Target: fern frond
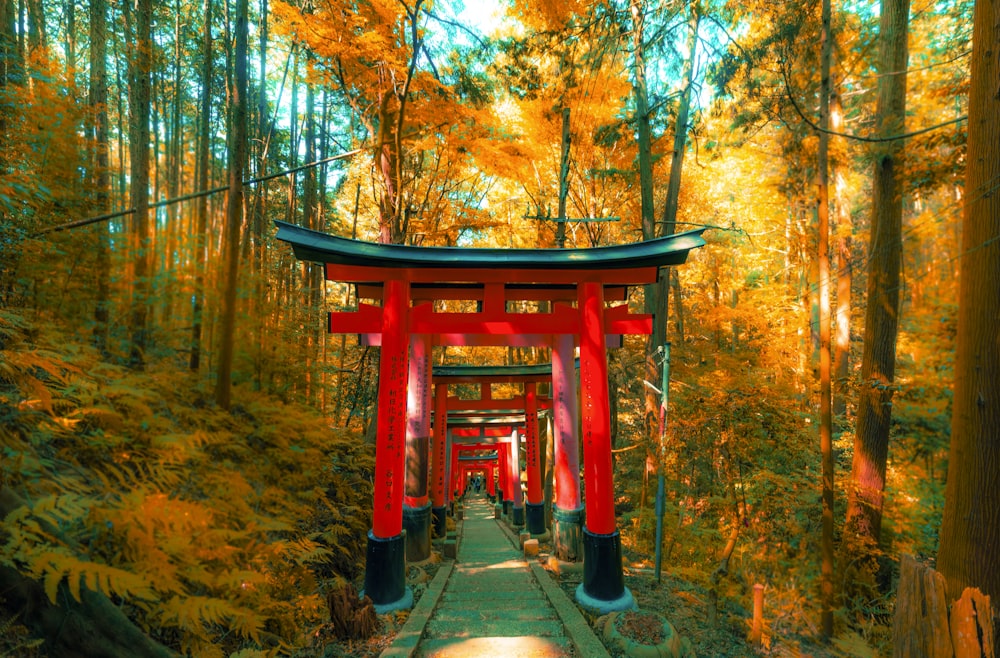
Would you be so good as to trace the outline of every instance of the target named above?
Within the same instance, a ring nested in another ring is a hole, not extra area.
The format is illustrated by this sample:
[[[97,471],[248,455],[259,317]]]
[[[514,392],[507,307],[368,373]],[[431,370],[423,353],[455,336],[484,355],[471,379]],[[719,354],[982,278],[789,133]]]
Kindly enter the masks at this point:
[[[129,599],[135,598],[148,600],[155,599],[156,595],[152,586],[143,576],[118,568],[94,562],[81,560],[64,550],[48,550],[35,555],[28,565],[31,572],[41,576],[46,594],[53,604],[57,603],[58,586],[66,577],[68,587],[73,598],[80,602],[81,587],[85,586],[94,591]]]
[[[162,607],[163,624],[176,626],[186,631],[200,631],[205,624],[213,624],[225,626],[235,630],[245,637],[258,641],[260,632],[266,620],[254,611],[234,605],[225,599],[200,596],[183,597],[175,596]]]
[[[330,549],[308,538],[300,538],[290,542],[285,545],[286,555],[298,565],[317,563],[326,561],[333,555]]]

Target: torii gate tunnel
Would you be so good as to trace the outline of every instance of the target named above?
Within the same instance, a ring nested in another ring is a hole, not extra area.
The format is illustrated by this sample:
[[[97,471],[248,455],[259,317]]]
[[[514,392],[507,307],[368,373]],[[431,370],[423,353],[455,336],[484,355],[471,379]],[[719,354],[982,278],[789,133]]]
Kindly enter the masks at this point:
[[[553,405],[551,399],[538,396],[537,385],[549,383],[552,377],[552,367],[548,364],[536,365],[490,366],[434,366],[433,373],[436,397],[445,396],[444,406],[449,410],[447,416],[435,414],[435,438],[439,439],[438,450],[445,448],[445,441],[457,442],[448,430],[462,425],[463,421],[475,421],[472,426],[498,414],[518,413],[523,415],[516,425],[524,429],[526,447],[527,505],[521,500],[520,489],[502,488],[513,505],[513,522],[515,526],[525,525],[526,509],[528,531],[535,536],[545,533],[544,509],[539,432],[540,411]],[[460,383],[478,385],[478,397],[471,399],[447,396],[447,385]],[[523,394],[505,399],[492,397],[491,386],[496,383],[519,384],[523,386]],[[518,443],[513,433],[510,443],[509,455],[516,458]],[[519,472],[519,462],[511,459],[509,466],[517,480]],[[574,461],[573,475],[578,480],[578,461]],[[500,470],[505,479],[511,474],[505,470]]]
[[[298,259],[325,264],[326,279],[356,284],[359,299],[381,300],[381,306],[359,303],[357,310],[330,313],[330,332],[364,334],[381,345],[373,513],[373,526],[368,535],[365,590],[380,613],[412,606],[412,593],[405,585],[404,495],[417,504],[427,500],[426,477],[407,478],[407,399],[410,377],[410,353],[428,355],[433,345],[553,346],[572,337],[580,352],[580,418],[584,468],[584,578],[576,593],[578,604],[602,612],[632,608],[634,601],[623,580],[620,537],[615,521],[609,402],[607,347],[609,336],[652,333],[652,316],[630,313],[627,304],[606,307],[606,299],[625,299],[628,286],[656,283],[661,266],[681,265],[691,250],[705,245],[701,229],[638,243],[583,249],[527,249],[428,247],[377,244],[345,239],[276,221],[278,239],[289,243]],[[442,312],[435,310],[434,301],[467,300],[479,302],[474,312]],[[548,301],[550,312],[510,312],[507,302]]]

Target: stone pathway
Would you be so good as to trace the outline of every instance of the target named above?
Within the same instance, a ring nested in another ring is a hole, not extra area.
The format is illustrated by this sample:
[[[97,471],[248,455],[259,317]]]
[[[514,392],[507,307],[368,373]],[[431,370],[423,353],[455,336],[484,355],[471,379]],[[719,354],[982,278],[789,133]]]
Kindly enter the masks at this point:
[[[608,656],[606,651],[575,606],[540,566],[527,562],[494,518],[493,507],[481,498],[466,501],[456,563],[443,565],[392,645],[381,656],[412,656],[440,658],[510,656],[540,658],[571,656]]]

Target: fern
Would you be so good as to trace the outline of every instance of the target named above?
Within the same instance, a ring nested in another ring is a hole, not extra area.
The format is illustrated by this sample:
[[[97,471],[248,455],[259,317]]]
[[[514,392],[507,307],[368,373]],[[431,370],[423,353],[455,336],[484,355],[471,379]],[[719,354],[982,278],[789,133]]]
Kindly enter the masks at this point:
[[[162,622],[166,625],[174,625],[189,631],[199,631],[207,624],[225,625],[240,633],[243,637],[258,641],[265,620],[252,610],[236,606],[225,599],[199,596],[185,597],[174,597],[162,607]]]

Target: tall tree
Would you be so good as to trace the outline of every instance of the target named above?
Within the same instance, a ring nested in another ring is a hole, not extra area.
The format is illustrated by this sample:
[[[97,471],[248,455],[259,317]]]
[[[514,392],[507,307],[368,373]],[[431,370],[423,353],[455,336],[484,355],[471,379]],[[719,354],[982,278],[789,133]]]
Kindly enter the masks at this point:
[[[858,402],[858,409],[847,514],[848,532],[863,543],[878,543],[881,530],[892,404],[898,323],[901,251],[903,141],[891,138],[904,132],[906,101],[906,79],[909,0],[888,0],[881,3],[879,35],[877,121],[877,133],[886,140],[874,146],[874,166],[865,329]]]
[[[105,0],[92,0],[89,9],[90,35],[89,88],[89,102],[91,114],[92,176],[94,204],[92,208],[95,214],[103,214],[109,212],[110,188],[108,110],[107,111],[108,93],[106,48],[107,44],[107,5]],[[110,306],[110,257],[109,230],[106,222],[100,222],[96,228],[97,240],[96,250],[97,270],[97,297],[94,309],[94,336],[96,347],[103,353],[107,348],[107,336]]]
[[[140,369],[144,367],[148,335],[148,311],[152,257],[149,213],[150,149],[150,118],[152,43],[152,0],[130,0],[124,6],[127,27],[131,22],[128,64],[130,188],[130,198],[133,211],[131,231],[131,240],[134,279],[129,317],[130,350],[129,364]]]
[[[1000,570],[996,556],[1000,555],[1000,344],[997,332],[1000,325],[1000,195],[996,194],[1000,171],[1000,97],[996,96],[1000,67],[996,54],[1000,51],[1000,4],[981,0],[975,3],[968,122],[968,146],[963,217],[956,362],[949,459],[943,520],[936,567],[946,577],[949,596],[955,600],[967,586],[977,587],[996,601],[1000,596]]]
[[[410,114],[417,86],[422,93],[438,84],[416,67],[423,57],[429,57],[424,48],[424,0],[417,0],[413,3],[367,0],[357,4],[352,11],[343,11],[332,2],[316,3],[315,11],[307,14],[284,2],[275,2],[274,9],[286,29],[290,30],[316,54],[318,67],[329,71],[324,77],[335,86],[348,102],[367,130],[371,141],[373,164],[379,183],[379,238],[381,242],[402,243],[406,234],[406,189],[412,182],[404,173],[407,164],[404,147],[411,119]],[[333,33],[352,37],[332,39],[327,36]],[[319,27],[304,28],[307,22]]]
[[[209,182],[210,154],[210,146],[212,59],[212,0],[204,0],[203,11],[204,16],[200,106],[199,117],[197,167],[198,190],[207,190]],[[198,372],[200,365],[203,318],[208,217],[208,196],[200,196],[196,201],[195,233],[193,242],[195,275],[195,288],[193,296],[193,313],[189,366],[190,371]]]
[[[851,305],[853,273],[852,252],[852,222],[848,206],[849,200],[846,191],[846,165],[841,158],[834,155],[830,162],[830,177],[832,181],[831,198],[834,216],[833,227],[835,234],[836,268],[836,299],[833,368],[834,389],[832,411],[835,416],[842,417],[846,414],[846,399],[849,387]],[[843,129],[843,109],[836,85],[831,79],[830,127],[833,133],[840,133]]]
[[[654,224],[650,118],[644,37],[645,3],[632,0],[630,7],[632,13],[634,70],[633,75],[633,93],[636,105],[643,240],[674,234],[678,209],[684,157],[686,148],[689,118],[693,92],[699,28],[701,17],[699,3],[694,1],[688,3],[687,57],[684,61],[680,94],[673,138],[670,171],[666,198],[660,223]],[[646,344],[646,381],[659,381],[662,355],[658,349],[668,338],[669,289],[670,271],[665,269],[657,283],[644,286],[644,310],[654,316],[653,332]],[[645,391],[646,430],[652,446],[659,435],[661,396],[648,387]]]
[[[228,410],[231,400],[231,390],[235,335],[240,254],[240,241],[243,213],[243,183],[247,146],[248,38],[248,0],[236,0],[235,46],[231,60],[234,71],[229,77],[231,81],[230,98],[231,105],[228,129],[229,171],[224,248],[224,271],[223,306],[219,336],[219,356],[215,395],[216,404]]]
[[[820,421],[819,428],[822,464],[822,530],[821,553],[821,628],[824,638],[833,637],[834,585],[834,464],[832,437],[830,275],[829,225],[830,207],[829,170],[829,143],[832,43],[830,0],[823,0],[821,14],[822,33],[821,40],[819,141],[817,159],[818,272],[820,357]]]

